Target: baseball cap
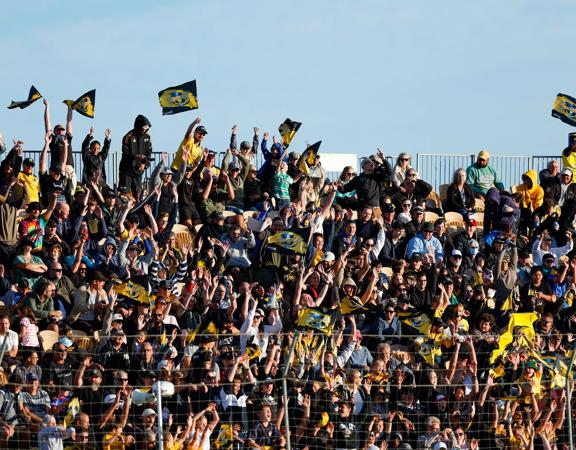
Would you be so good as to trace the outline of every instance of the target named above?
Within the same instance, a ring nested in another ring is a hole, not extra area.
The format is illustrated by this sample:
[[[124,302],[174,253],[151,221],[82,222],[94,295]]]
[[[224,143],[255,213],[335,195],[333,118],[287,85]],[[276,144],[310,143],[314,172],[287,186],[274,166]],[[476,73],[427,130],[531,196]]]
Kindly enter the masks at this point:
[[[478,153],[478,158],[483,159],[489,159],[490,157],[489,151],[483,150]]]
[[[67,337],[63,337],[58,340],[59,345],[60,344],[64,344],[63,345],[68,348],[73,346],[73,343],[71,339]]]
[[[456,249],[454,249],[451,254],[453,256],[462,256],[462,252],[460,250]]]
[[[414,252],[411,257],[411,260],[414,261],[419,261],[423,258],[422,257],[421,253],[417,252]]]
[[[433,232],[434,230],[434,225],[430,222],[426,222],[423,227],[422,230],[424,232]]]
[[[476,220],[474,219],[469,218],[466,223],[466,225],[473,226],[477,226],[478,224]]]
[[[173,171],[169,168],[168,167],[164,168],[161,172],[161,175],[173,175]]]
[[[201,126],[196,127],[195,132],[197,132],[201,133],[205,135],[208,134],[206,128],[204,126],[200,125]]]
[[[434,450],[447,449],[447,447],[445,443],[443,442],[438,442],[434,444],[433,449]]]
[[[223,213],[220,211],[213,211],[209,216],[210,219],[217,219],[224,218]]]
[[[157,415],[155,411],[151,408],[147,408],[142,412],[141,417],[146,417],[154,415]]]
[[[35,210],[42,210],[42,207],[40,203],[38,202],[30,202],[28,205],[26,210],[28,213],[31,212]]]
[[[24,159],[22,164],[26,166],[35,166],[35,163],[33,159],[28,157]]]
[[[395,212],[395,206],[391,203],[387,203],[383,205],[382,212],[388,213]]]
[[[168,365],[168,361],[166,360],[161,360],[157,365],[157,369],[158,371],[164,369],[169,370]]]
[[[334,253],[330,252],[327,252],[323,255],[322,260],[323,261],[328,262],[335,261],[335,257]]]
[[[124,316],[123,318],[122,314],[117,313],[112,315],[112,322],[117,321],[122,321],[124,320]]]
[[[26,376],[26,381],[29,382],[39,380],[39,378],[37,374],[33,373],[28,373]]]
[[[54,127],[54,131],[61,130],[65,130],[65,128],[62,124],[58,124]]]
[[[229,170],[240,170],[241,167],[240,166],[236,161],[232,161],[229,165]]]
[[[88,372],[88,374],[89,376],[102,377],[102,372],[98,369],[93,369]]]

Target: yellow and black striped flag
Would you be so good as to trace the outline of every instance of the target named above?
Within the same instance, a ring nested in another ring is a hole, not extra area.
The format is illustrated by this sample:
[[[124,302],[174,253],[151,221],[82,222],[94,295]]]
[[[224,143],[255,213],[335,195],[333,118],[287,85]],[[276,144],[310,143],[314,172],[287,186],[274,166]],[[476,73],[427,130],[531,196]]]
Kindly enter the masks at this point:
[[[552,116],[559,119],[563,122],[576,127],[576,99],[570,96],[563,94],[559,93],[555,99],[552,112]]]
[[[42,98],[42,96],[36,88],[32,85],[30,89],[28,99],[24,101],[12,101],[11,103],[8,107],[8,109],[13,109],[18,108],[23,109],[29,106],[33,103],[40,98]]]
[[[196,109],[198,109],[198,105],[196,80],[194,80],[177,86],[166,88],[158,93],[160,104],[162,108],[163,115],[171,115]]]
[[[292,141],[296,133],[299,129],[302,123],[293,121],[288,118],[279,126],[279,130],[281,137],[282,135],[283,144],[286,149]]]
[[[309,172],[310,168],[313,164],[319,151],[320,146],[322,141],[317,142],[308,146],[304,153],[301,156],[297,163],[297,166],[300,171],[307,175]]]
[[[79,97],[76,101],[70,100],[64,100],[63,102],[71,109],[85,116],[90,118],[94,118],[95,96],[95,90],[91,90]]]

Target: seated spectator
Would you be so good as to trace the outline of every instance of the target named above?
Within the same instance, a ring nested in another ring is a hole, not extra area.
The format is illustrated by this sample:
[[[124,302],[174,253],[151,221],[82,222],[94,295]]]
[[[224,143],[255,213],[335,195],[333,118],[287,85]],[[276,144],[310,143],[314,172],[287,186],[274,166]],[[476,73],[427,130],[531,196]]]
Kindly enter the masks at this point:
[[[453,211],[462,214],[465,220],[468,218],[469,214],[473,213],[475,209],[475,197],[474,192],[467,182],[467,172],[463,169],[459,169],[454,173],[454,177],[452,182],[447,189],[446,199],[444,203],[444,211],[447,212]]]
[[[500,191],[504,189],[504,186],[500,180],[495,170],[489,166],[489,161],[490,155],[487,151],[483,150],[478,153],[476,162],[466,169],[466,182],[472,189],[476,198],[484,198],[490,188],[495,187]]]

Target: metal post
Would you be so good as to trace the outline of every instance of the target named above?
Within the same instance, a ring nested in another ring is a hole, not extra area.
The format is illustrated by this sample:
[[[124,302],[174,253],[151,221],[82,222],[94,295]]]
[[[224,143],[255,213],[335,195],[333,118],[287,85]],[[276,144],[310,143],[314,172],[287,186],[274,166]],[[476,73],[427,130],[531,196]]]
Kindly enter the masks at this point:
[[[287,378],[289,366],[295,349],[296,342],[299,337],[299,333],[300,332],[296,331],[293,338],[287,359],[285,365],[282,378],[283,390],[284,425],[286,432],[286,449],[291,450],[291,439],[290,426],[288,414],[288,401]]]
[[[0,352],[0,365],[3,361],[3,358],[5,354],[7,343],[8,337],[8,333],[5,334],[4,338]]]
[[[158,430],[158,450],[164,450],[163,443],[163,425],[162,404],[161,387],[161,383],[157,382],[156,385],[157,386],[156,399],[157,408],[158,424],[157,428]]]
[[[573,353],[568,367],[566,381],[566,418],[568,421],[569,445],[570,450],[574,450],[573,431],[573,426],[572,413],[571,411],[572,407],[571,403],[572,391],[573,367],[574,363],[576,359],[576,344],[573,349]]]

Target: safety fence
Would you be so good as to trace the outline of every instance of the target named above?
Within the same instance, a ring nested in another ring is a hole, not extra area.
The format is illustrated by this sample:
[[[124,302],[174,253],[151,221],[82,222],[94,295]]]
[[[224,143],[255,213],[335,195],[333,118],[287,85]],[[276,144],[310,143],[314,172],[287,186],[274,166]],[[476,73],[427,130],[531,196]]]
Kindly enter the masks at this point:
[[[475,162],[476,155],[456,154],[438,154],[418,153],[412,159],[412,163],[418,171],[420,178],[432,184],[437,193],[441,184],[447,184],[452,182],[454,172],[460,168],[466,168]],[[544,169],[549,161],[555,159],[560,159],[560,156],[528,155],[491,155],[490,164],[497,172],[506,188],[521,183],[521,177],[524,172],[530,169],[538,171]],[[121,156],[121,151],[110,151],[105,167],[108,184],[115,187],[118,180],[118,169]],[[161,160],[162,152],[153,152],[150,164],[144,175],[144,180],[149,177],[153,169]],[[80,152],[74,151],[73,156],[74,165],[79,178],[82,171],[82,156]],[[41,151],[35,150],[24,150],[24,156],[32,158],[38,164]],[[256,167],[261,167],[263,160],[262,153],[257,153],[253,158],[253,162]],[[226,153],[217,151],[215,165],[220,167]],[[329,180],[338,180],[340,172],[328,171],[326,175]],[[393,167],[396,159],[387,157]],[[359,158],[357,170],[359,170],[360,162],[363,158]]]
[[[128,346],[115,342],[125,335],[97,336],[70,333],[69,344],[42,342],[43,350],[25,351],[15,359],[3,354],[3,362],[17,367],[26,380],[23,384],[7,383],[0,394],[2,418],[0,448],[36,448],[45,415],[52,414],[59,425],[74,426],[76,433],[61,431],[69,448],[131,448],[270,448],[317,448],[323,441],[327,448],[370,448],[369,445],[397,447],[397,439],[416,448],[432,449],[440,441],[457,448],[506,448],[524,440],[545,448],[573,448],[572,421],[574,355],[572,335],[541,335],[526,346],[520,339],[494,358],[495,350],[487,350],[486,344],[497,336],[462,334],[453,340],[445,333],[429,338],[423,335],[382,336],[336,332],[330,337],[307,329],[270,336],[268,346],[259,353],[252,346],[241,354],[236,341],[229,336],[199,335],[192,341],[185,330],[166,341],[166,334],[127,336]],[[7,413],[6,402],[12,392],[18,400],[16,421]],[[28,362],[33,353],[39,357],[40,375]],[[351,438],[356,446],[339,446]],[[251,438],[261,447],[251,447]]]

